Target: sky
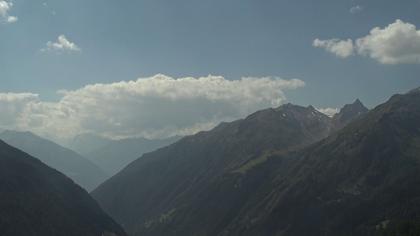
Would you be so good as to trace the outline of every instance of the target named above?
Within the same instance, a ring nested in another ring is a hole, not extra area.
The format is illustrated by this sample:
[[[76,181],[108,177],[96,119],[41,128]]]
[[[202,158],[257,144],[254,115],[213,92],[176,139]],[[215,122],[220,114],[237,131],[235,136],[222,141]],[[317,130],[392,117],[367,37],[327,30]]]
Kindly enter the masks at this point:
[[[176,135],[184,135],[213,127],[218,123],[243,117],[256,110],[278,106],[286,102],[317,107],[333,111],[358,98],[371,108],[383,102],[393,94],[405,92],[420,85],[420,0],[322,0],[318,1],[304,0],[135,0],[114,1],[105,0],[0,0],[0,128],[30,130],[42,135],[57,138],[69,138],[85,132],[116,138],[139,136],[154,138]]]

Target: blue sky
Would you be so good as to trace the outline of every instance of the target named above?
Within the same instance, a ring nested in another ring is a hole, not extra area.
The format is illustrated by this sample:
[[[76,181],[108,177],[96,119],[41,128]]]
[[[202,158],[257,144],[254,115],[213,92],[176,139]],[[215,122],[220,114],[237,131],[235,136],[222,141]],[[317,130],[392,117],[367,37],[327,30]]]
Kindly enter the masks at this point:
[[[313,47],[313,41],[318,38],[325,40],[334,38],[355,40],[366,36],[375,27],[385,28],[399,19],[420,28],[420,0],[322,0],[318,1],[302,0],[219,0],[204,1],[190,0],[129,0],[121,1],[99,0],[75,0],[71,1],[57,0],[12,0],[13,6],[7,13],[18,18],[17,22],[0,24],[0,92],[26,92],[38,94],[44,102],[60,100],[63,94],[57,94],[58,90],[75,90],[88,84],[135,80],[140,77],[150,77],[156,74],[163,74],[176,78],[191,76],[196,77],[211,75],[219,75],[229,80],[235,80],[244,77],[259,77],[272,76],[288,79],[299,79],[305,82],[305,87],[284,91],[288,101],[303,105],[312,104],[317,107],[339,107],[358,98],[371,107],[381,103],[392,94],[409,90],[420,85],[420,63],[384,64],[368,56],[357,55],[341,58],[321,48]],[[72,52],[47,50],[47,42],[56,43],[58,35],[64,35],[69,42],[73,42],[81,50]]]

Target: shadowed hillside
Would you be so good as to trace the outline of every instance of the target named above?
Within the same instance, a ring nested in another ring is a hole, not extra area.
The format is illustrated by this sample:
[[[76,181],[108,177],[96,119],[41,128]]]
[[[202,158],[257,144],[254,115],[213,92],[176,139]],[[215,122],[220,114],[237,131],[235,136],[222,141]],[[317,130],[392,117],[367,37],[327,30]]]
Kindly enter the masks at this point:
[[[54,168],[63,173],[72,179],[77,183],[89,191],[93,189],[108,178],[107,174],[101,169],[84,157],[69,149],[63,147],[53,142],[40,137],[28,132],[6,131],[0,133],[0,139],[13,146],[39,159],[44,163],[53,168]]]
[[[57,171],[47,166],[40,161],[8,145],[0,140],[0,235],[5,236],[98,236],[104,235],[113,236],[122,236],[126,235],[119,225],[118,225],[102,211],[96,202],[89,196],[87,192],[78,186],[65,176]]]

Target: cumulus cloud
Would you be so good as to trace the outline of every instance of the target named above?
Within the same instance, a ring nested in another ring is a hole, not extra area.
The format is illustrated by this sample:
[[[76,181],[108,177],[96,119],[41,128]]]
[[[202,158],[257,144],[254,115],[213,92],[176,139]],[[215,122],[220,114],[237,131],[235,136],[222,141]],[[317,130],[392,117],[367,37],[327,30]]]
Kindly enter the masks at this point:
[[[344,44],[344,42],[348,42],[347,48],[352,48],[352,53],[348,52],[341,55],[351,55],[355,53],[359,55],[369,57],[383,64],[420,64],[420,30],[417,30],[416,26],[410,23],[403,22],[402,20],[396,20],[395,22],[384,28],[377,27],[371,30],[368,35],[354,40],[354,44],[352,40],[342,41],[337,39],[327,40],[323,40],[315,39],[313,46],[324,48],[328,51],[337,55],[341,51],[337,45]]]
[[[339,113],[339,109],[337,108],[317,108],[315,109],[322,113],[330,117],[332,117],[336,114]]]
[[[349,11],[351,14],[356,14],[362,12],[364,8],[362,6],[358,5],[351,7]]]
[[[13,5],[13,3],[8,1],[2,0],[0,0],[0,22],[7,23],[13,23],[17,21],[19,19],[15,16],[13,16],[9,15],[9,11],[12,9]]]
[[[42,49],[40,50],[44,52],[50,51],[63,52],[80,52],[81,50],[76,44],[68,40],[65,35],[60,35],[57,39],[57,41],[56,42],[52,42],[50,41],[46,43],[46,48]]]
[[[20,120],[28,104],[39,101],[39,98],[37,94],[27,93],[0,93],[0,115],[1,113],[0,122],[0,128],[4,129],[17,128],[19,125]]]
[[[334,54],[339,57],[344,58],[346,58],[352,55],[353,55],[354,50],[353,41],[350,39],[346,40],[334,39],[325,40],[315,39],[313,43],[313,47],[323,48],[329,52]]]
[[[377,27],[371,30],[369,35],[359,39],[356,42],[358,54],[368,56],[384,64],[404,64],[402,63],[411,64],[420,63],[420,30],[417,30],[415,25],[398,20],[383,29]]]
[[[152,77],[143,78],[133,81],[124,81],[116,83],[88,85],[77,90],[67,91],[60,91],[62,98],[57,102],[44,102],[39,100],[38,96],[34,95],[20,105],[16,105],[18,108],[5,123],[0,116],[0,122],[11,125],[13,117],[18,117],[14,124],[18,129],[29,130],[48,137],[57,136],[62,139],[69,138],[82,133],[92,133],[113,138],[139,137],[158,138],[179,135],[187,135],[212,128],[222,121],[228,121],[246,116],[250,113],[263,108],[280,106],[286,99],[283,91],[301,87],[305,85],[303,81],[297,79],[287,80],[269,77],[259,78],[243,78],[239,80],[229,80],[219,76],[211,76],[196,78],[189,77],[176,79],[165,75],[156,75]]]

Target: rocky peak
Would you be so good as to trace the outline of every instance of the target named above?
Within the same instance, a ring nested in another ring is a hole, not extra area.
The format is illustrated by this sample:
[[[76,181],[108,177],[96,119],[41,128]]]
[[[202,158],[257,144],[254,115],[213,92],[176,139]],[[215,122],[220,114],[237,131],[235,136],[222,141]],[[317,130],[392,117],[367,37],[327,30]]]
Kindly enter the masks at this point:
[[[365,114],[370,110],[364,106],[362,102],[358,99],[357,99],[351,104],[346,104],[340,111],[340,112],[333,116],[333,124],[335,128],[335,129],[339,129],[345,126],[351,122],[352,121]]]

